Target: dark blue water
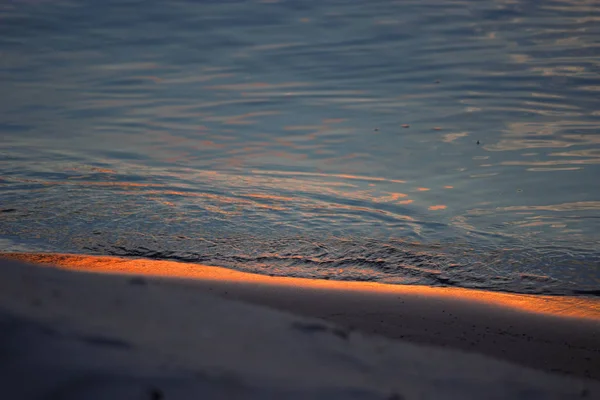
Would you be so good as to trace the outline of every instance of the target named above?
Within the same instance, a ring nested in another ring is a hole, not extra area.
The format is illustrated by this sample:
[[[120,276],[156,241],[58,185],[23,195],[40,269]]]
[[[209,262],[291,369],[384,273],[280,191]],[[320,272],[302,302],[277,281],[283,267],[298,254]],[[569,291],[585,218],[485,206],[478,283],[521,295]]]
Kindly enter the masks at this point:
[[[598,293],[600,283],[600,3],[594,1],[470,0],[356,1],[352,0],[256,1],[13,1],[0,4],[0,250],[76,252],[181,259],[270,274],[458,286],[533,293]]]

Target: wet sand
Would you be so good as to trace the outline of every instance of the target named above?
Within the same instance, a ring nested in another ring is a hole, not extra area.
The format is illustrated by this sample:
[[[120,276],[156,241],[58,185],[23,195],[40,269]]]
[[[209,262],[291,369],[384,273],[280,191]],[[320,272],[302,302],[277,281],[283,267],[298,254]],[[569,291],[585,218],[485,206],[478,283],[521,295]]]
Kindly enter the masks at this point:
[[[178,285],[208,292],[226,298],[260,305],[308,317],[320,318],[346,328],[396,339],[483,354],[541,370],[600,380],[600,303],[597,299],[584,298],[520,295],[451,288],[438,288],[276,277],[244,273],[223,268],[177,262],[111,257],[56,254],[2,254],[2,257],[33,263],[52,264],[65,269],[97,273],[147,275],[175,281]]]

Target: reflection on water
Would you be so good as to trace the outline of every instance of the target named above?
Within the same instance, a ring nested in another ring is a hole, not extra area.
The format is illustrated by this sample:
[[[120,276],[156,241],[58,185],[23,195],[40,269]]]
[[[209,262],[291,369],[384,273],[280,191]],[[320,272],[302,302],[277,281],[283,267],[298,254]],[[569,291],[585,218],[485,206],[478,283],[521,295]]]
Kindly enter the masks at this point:
[[[600,282],[599,217],[600,89],[600,4],[581,1],[372,1],[367,5],[355,1],[251,2],[137,2],[79,0],[75,1],[17,1],[0,5],[0,196],[0,244],[4,250],[22,248],[179,258],[275,274],[466,286],[539,293],[595,292]]]

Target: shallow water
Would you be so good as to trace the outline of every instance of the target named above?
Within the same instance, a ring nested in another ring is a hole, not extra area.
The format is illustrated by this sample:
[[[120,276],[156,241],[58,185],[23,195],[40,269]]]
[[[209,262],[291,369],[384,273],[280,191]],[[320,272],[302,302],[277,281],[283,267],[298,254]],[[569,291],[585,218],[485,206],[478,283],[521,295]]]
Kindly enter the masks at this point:
[[[600,277],[600,3],[594,1],[299,1],[29,1],[3,2],[0,11],[0,250],[37,250],[129,255],[195,261],[269,274],[460,286],[533,293],[598,294]]]

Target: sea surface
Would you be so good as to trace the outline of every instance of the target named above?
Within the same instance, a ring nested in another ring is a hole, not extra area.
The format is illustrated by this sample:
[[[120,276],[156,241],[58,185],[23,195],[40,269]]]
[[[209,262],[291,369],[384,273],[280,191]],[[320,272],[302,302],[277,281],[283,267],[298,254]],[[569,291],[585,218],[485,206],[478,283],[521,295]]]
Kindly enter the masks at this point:
[[[183,1],[9,0],[0,2],[0,251],[45,251],[134,256],[189,261],[267,274],[408,284],[445,285],[527,293],[600,295],[600,0],[377,0]]]

